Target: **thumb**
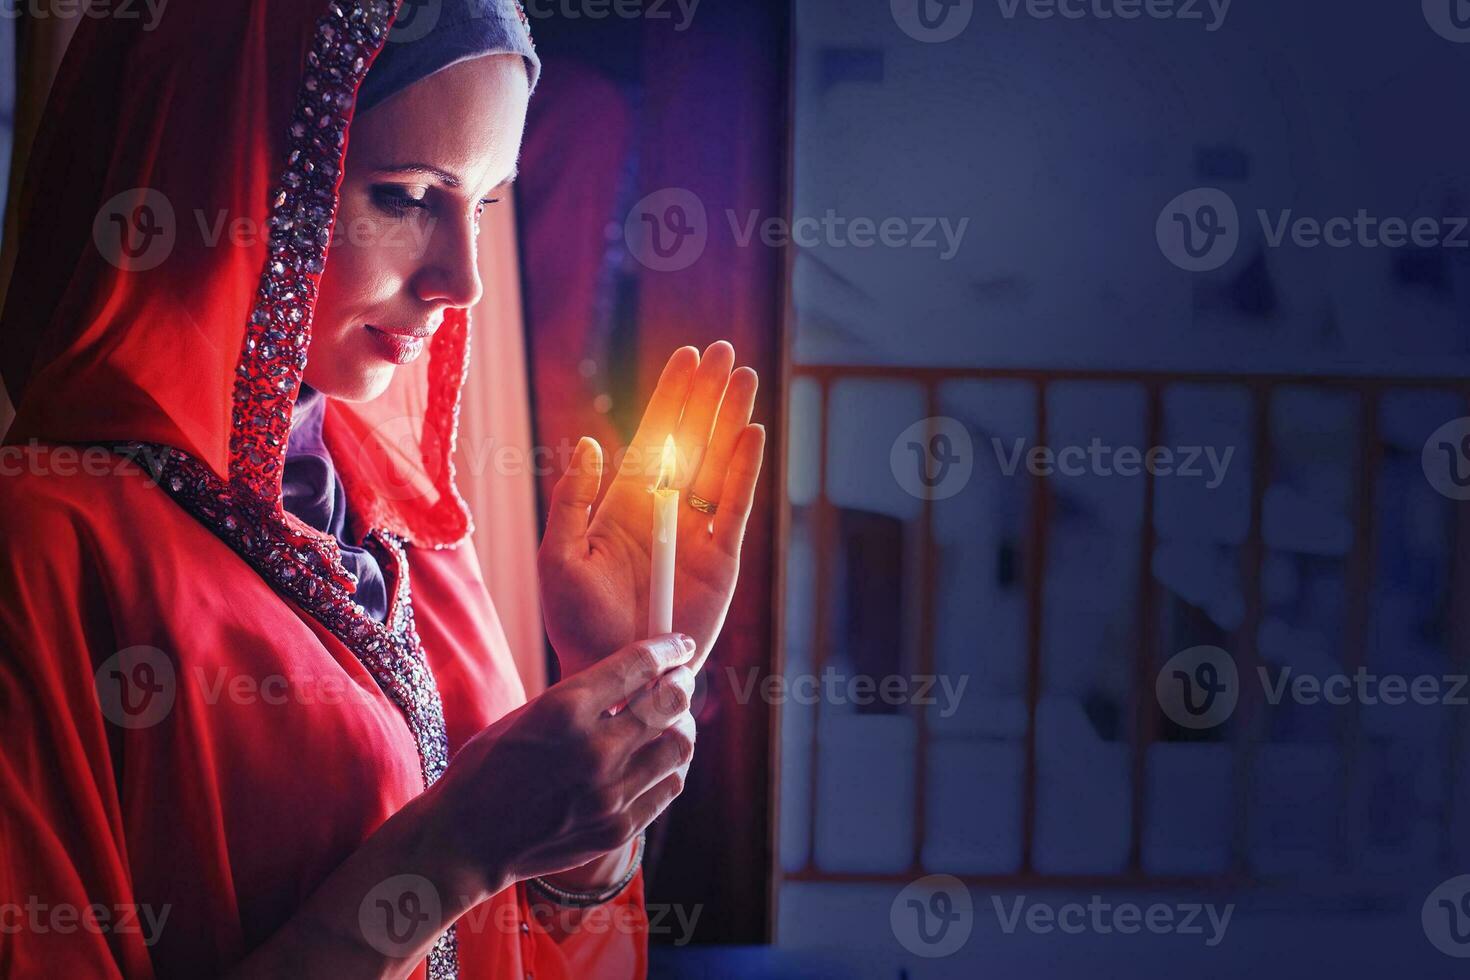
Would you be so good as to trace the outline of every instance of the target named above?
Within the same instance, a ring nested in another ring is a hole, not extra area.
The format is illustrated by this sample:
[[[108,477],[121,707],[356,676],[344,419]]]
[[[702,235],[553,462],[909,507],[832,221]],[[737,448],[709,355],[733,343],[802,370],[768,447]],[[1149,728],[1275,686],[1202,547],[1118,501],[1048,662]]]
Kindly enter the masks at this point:
[[[567,470],[558,481],[553,491],[543,544],[561,553],[569,553],[586,546],[582,544],[588,529],[591,505],[595,500],[600,487],[603,467],[601,446],[594,439],[584,436],[578,442]]]

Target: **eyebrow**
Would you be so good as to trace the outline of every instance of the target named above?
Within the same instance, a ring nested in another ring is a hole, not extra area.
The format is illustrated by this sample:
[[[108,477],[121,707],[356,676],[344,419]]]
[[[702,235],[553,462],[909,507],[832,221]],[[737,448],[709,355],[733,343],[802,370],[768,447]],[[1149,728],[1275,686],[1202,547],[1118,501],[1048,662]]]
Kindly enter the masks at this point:
[[[414,174],[433,177],[449,187],[457,189],[463,186],[462,180],[454,174],[429,164],[417,162],[405,162],[375,168],[375,172],[381,174]],[[512,184],[518,176],[518,162],[513,164],[510,175],[493,185],[497,187]]]

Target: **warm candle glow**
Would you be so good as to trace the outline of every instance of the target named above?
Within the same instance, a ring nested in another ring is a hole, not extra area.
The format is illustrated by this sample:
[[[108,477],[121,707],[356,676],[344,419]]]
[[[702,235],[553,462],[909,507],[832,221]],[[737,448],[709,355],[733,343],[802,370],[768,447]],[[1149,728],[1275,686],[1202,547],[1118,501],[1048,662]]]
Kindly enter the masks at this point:
[[[655,489],[669,489],[673,488],[676,475],[677,448],[672,435],[668,435],[663,445],[659,477]]]

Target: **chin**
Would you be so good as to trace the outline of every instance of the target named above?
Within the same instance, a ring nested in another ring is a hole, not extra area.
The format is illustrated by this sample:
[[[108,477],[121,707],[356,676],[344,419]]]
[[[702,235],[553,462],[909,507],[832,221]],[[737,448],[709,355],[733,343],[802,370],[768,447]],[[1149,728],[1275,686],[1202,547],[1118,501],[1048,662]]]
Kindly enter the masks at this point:
[[[308,368],[303,379],[305,384],[331,398],[347,402],[365,402],[373,400],[383,394],[392,382],[395,370],[394,366],[380,363],[359,365],[356,370],[341,370],[324,371],[319,375],[314,373]]]

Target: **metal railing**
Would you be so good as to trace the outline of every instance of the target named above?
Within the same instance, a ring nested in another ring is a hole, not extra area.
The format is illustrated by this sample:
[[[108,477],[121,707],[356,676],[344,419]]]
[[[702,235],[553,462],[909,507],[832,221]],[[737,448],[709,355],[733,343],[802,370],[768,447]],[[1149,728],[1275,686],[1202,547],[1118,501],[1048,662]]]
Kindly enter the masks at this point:
[[[1272,478],[1272,400],[1281,389],[1325,389],[1348,394],[1357,403],[1356,466],[1351,487],[1352,542],[1346,560],[1345,673],[1366,664],[1375,569],[1376,487],[1383,449],[1378,421],[1384,396],[1391,391],[1444,391],[1460,398],[1470,416],[1470,379],[1443,377],[1318,376],[1092,370],[1047,370],[791,364],[788,381],[806,380],[817,386],[820,415],[816,496],[809,509],[814,536],[816,610],[812,625],[812,672],[820,674],[833,647],[831,587],[835,572],[838,509],[829,498],[829,414],[833,385],[847,381],[894,382],[920,386],[929,419],[941,416],[941,387],[955,382],[1022,381],[1034,389],[1035,444],[1047,445],[1049,392],[1054,385],[1077,382],[1124,382],[1145,392],[1145,445],[1159,445],[1165,424],[1164,392],[1177,385],[1222,386],[1249,394],[1251,410],[1250,520],[1239,561],[1246,609],[1232,640],[1242,676],[1259,665],[1258,635],[1263,615],[1263,503]],[[1158,734],[1154,681],[1160,652],[1159,587],[1148,560],[1155,550],[1155,477],[1145,467],[1139,560],[1132,613],[1131,758],[1131,819],[1126,867],[1118,873],[1059,875],[1038,870],[1035,859],[1038,798],[1037,710],[1042,691],[1042,634],[1049,535],[1052,531],[1053,491],[1047,479],[1030,480],[1025,547],[1025,722],[1020,869],[1008,873],[957,875],[968,884],[997,887],[1047,886],[1231,887],[1261,880],[1249,864],[1252,759],[1260,746],[1261,699],[1243,684],[1233,732],[1235,790],[1230,868],[1222,874],[1183,876],[1149,873],[1144,858],[1148,787],[1148,753]],[[833,872],[817,866],[821,703],[815,703],[806,775],[809,793],[806,865],[795,872],[775,868],[777,882],[900,882],[945,869],[924,867],[930,733],[925,711],[914,710],[915,739],[912,858],[908,869],[890,873]],[[1457,503],[1454,512],[1449,581],[1452,610],[1448,632],[1449,656],[1457,668],[1470,672],[1470,503]],[[921,546],[916,672],[931,675],[935,672],[936,554],[933,501],[923,500],[917,526]],[[1450,727],[1440,855],[1446,867],[1456,859],[1450,828],[1470,821],[1454,785],[1467,742],[1465,711]],[[1337,733],[1344,760],[1340,793],[1345,813],[1359,775],[1363,744],[1359,710],[1344,711]],[[1336,848],[1342,873],[1351,871],[1354,846],[1349,820],[1342,819]],[[791,501],[783,490],[781,533],[791,526]],[[786,668],[783,630],[776,670]]]

